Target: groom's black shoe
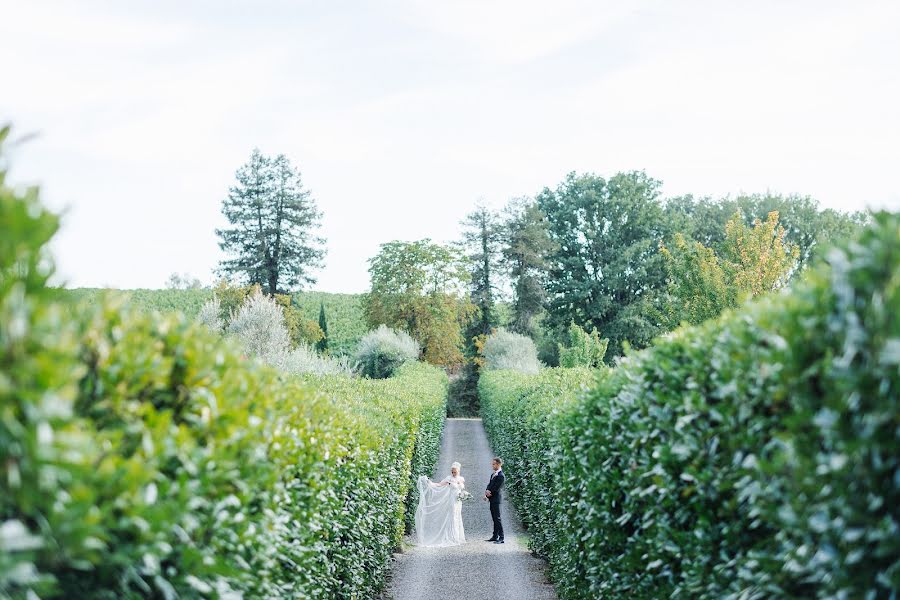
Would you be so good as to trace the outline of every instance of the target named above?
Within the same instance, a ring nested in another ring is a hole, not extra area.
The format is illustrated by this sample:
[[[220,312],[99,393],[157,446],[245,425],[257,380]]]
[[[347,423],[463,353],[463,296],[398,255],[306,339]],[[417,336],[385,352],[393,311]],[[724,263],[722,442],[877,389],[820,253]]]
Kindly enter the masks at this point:
[[[486,540],[484,541],[489,542],[496,542],[497,540],[497,538],[493,537]]]
[[[493,542],[495,544],[503,544],[505,543],[503,539],[498,539]]]

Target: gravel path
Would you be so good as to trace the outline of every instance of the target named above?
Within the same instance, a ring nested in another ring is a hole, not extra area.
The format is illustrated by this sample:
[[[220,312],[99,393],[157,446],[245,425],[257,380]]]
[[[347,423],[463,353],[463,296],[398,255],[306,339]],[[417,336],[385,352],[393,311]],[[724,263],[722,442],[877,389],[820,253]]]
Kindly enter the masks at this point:
[[[467,543],[460,546],[440,549],[420,548],[413,546],[414,538],[405,539],[404,552],[395,556],[386,597],[391,600],[418,600],[434,596],[467,599],[557,600],[555,592],[545,575],[546,563],[530,554],[521,524],[505,493],[501,504],[506,544],[497,545],[483,541],[491,536],[492,526],[488,505],[481,497],[490,477],[492,453],[480,419],[447,419],[439,459],[433,479],[440,479],[449,474],[451,462],[461,462],[467,488],[476,498],[463,504],[463,518]],[[507,477],[516,476],[510,472]]]

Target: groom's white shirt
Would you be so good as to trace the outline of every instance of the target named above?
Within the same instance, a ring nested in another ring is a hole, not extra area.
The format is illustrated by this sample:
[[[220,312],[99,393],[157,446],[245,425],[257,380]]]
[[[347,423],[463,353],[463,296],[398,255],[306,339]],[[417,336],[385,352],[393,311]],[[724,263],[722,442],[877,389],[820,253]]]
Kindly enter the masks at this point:
[[[493,470],[492,474],[490,478],[491,480],[497,475],[502,472],[502,469],[498,469],[500,470],[494,471]]]

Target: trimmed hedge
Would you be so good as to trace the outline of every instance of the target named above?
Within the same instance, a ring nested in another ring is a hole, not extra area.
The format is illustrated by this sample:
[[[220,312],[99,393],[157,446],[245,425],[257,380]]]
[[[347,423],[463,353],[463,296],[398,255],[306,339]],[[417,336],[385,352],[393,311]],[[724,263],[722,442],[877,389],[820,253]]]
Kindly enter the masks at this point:
[[[46,285],[50,271],[43,248],[57,227],[57,219],[40,208],[35,192],[18,193],[4,186],[0,172],[0,216],[4,233],[0,242],[0,578],[0,598],[371,598],[381,589],[389,555],[399,544],[413,475],[431,471],[436,460],[446,400],[447,378],[441,370],[422,364],[406,365],[394,378],[376,382],[334,376],[321,378],[287,376],[243,358],[235,345],[182,316],[146,314],[111,302],[72,313]]]
[[[855,242],[829,252],[827,263],[806,274],[790,293],[771,296],[707,324],[680,330],[602,374],[591,393],[578,397],[566,388],[532,393],[547,426],[527,429],[531,443],[552,450],[533,461],[534,449],[509,444],[506,459],[519,460],[529,473],[540,467],[550,472],[543,493],[557,505],[548,512],[534,497],[516,496],[523,511],[547,516],[531,520],[536,547],[549,558],[560,598],[890,598],[900,589],[900,217],[881,213]],[[505,372],[482,379],[482,405],[493,443],[523,434],[522,414],[530,408],[521,390],[537,384]],[[539,424],[541,414],[527,417]]]
[[[515,502],[520,518],[529,531],[532,549],[543,556],[552,557],[555,546],[555,526],[559,503],[553,492],[558,474],[552,466],[558,462],[558,452],[554,442],[556,435],[550,429],[558,420],[559,413],[569,408],[579,392],[584,392],[596,379],[598,371],[585,368],[547,368],[534,375],[511,370],[482,370],[478,384],[482,418],[493,449],[504,461],[504,470],[508,475],[505,484]]]

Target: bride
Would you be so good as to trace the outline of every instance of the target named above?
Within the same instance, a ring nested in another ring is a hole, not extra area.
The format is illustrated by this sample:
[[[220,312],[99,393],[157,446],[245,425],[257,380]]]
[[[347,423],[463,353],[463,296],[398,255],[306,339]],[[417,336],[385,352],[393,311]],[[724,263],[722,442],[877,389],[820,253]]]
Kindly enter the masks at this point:
[[[465,489],[465,480],[460,475],[461,464],[455,461],[451,467],[451,475],[436,483],[431,481],[425,476],[419,477],[417,484],[420,496],[415,516],[415,523],[418,545],[429,547],[441,547],[458,545],[465,543],[465,538],[461,513],[462,505],[460,495]]]

